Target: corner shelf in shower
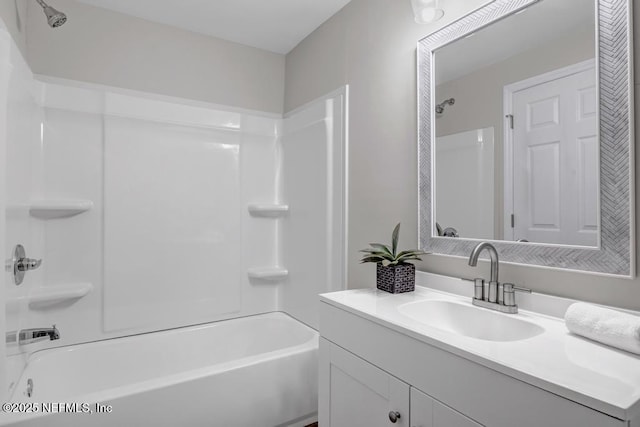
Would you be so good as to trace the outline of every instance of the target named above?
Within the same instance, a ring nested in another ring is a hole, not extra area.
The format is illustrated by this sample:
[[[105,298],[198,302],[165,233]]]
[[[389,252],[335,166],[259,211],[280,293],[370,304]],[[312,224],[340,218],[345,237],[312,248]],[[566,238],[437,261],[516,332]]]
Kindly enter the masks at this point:
[[[271,280],[278,280],[286,278],[288,275],[288,270],[284,268],[277,266],[272,267],[252,268],[248,270],[248,275],[250,279]]]
[[[36,289],[29,295],[28,300],[29,308],[34,310],[43,309],[53,306],[60,303],[76,300],[82,298],[88,294],[93,290],[93,283],[71,283],[73,284],[41,287]]]
[[[93,202],[90,200],[43,200],[32,202],[29,207],[29,212],[32,217],[48,220],[49,219],[65,218],[74,216],[87,211],[93,208]]]
[[[285,204],[248,204],[248,210],[251,215],[257,217],[281,217],[287,214],[289,210],[289,206]]]

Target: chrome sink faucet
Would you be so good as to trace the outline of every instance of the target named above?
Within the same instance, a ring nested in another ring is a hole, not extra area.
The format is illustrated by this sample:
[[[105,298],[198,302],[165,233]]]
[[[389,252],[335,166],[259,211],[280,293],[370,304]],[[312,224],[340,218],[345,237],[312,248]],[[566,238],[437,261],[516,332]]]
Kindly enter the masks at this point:
[[[487,250],[489,253],[491,265],[490,281],[488,287],[488,293],[485,293],[483,288],[484,297],[480,298],[494,303],[497,302],[498,288],[499,259],[497,250],[493,245],[487,242],[480,242],[472,251],[468,264],[473,267],[477,266],[477,262],[480,254],[483,250]]]
[[[515,302],[515,291],[519,291],[531,293],[530,289],[518,287],[510,283],[501,284],[498,279],[499,265],[499,258],[497,250],[491,243],[485,242],[480,242],[472,251],[470,255],[468,264],[473,267],[477,266],[477,262],[480,254],[483,250],[487,250],[490,256],[491,266],[490,280],[487,286],[483,278],[478,278],[474,279],[474,297],[472,301],[474,305],[499,311],[506,313],[514,314],[518,312],[518,308]]]

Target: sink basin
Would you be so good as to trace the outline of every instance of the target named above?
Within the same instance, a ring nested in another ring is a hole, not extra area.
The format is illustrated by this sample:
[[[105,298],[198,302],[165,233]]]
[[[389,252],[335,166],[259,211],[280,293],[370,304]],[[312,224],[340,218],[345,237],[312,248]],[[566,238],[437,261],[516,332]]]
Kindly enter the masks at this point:
[[[545,331],[541,326],[518,318],[513,315],[494,312],[486,309],[451,301],[437,300],[425,300],[404,304],[398,307],[400,313],[416,321],[441,330],[473,338],[491,341],[514,341],[523,340],[540,334]]]

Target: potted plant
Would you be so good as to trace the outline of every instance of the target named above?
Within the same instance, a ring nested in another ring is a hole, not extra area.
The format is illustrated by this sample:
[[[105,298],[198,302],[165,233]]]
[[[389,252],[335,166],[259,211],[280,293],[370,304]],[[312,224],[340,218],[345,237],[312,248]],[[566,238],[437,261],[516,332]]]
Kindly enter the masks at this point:
[[[400,224],[399,222],[393,230],[391,247],[378,243],[370,243],[371,248],[359,251],[365,253],[360,263],[372,262],[377,264],[376,272],[377,274],[377,288],[390,293],[400,293],[414,291],[415,287],[415,266],[408,261],[421,260],[420,256],[427,253],[417,249],[407,250],[398,252],[397,245],[398,247]]]

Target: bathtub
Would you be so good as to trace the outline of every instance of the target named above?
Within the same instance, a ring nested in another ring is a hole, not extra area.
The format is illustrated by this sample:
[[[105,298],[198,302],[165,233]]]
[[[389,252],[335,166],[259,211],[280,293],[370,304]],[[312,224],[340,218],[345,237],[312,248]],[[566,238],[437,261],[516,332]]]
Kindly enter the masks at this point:
[[[301,426],[310,423],[317,412],[317,361],[318,333],[282,313],[270,313],[202,325],[40,351],[31,356],[6,410],[24,412],[0,414],[0,425],[62,427],[85,426],[250,427]],[[26,393],[29,378],[33,384],[31,398]]]

